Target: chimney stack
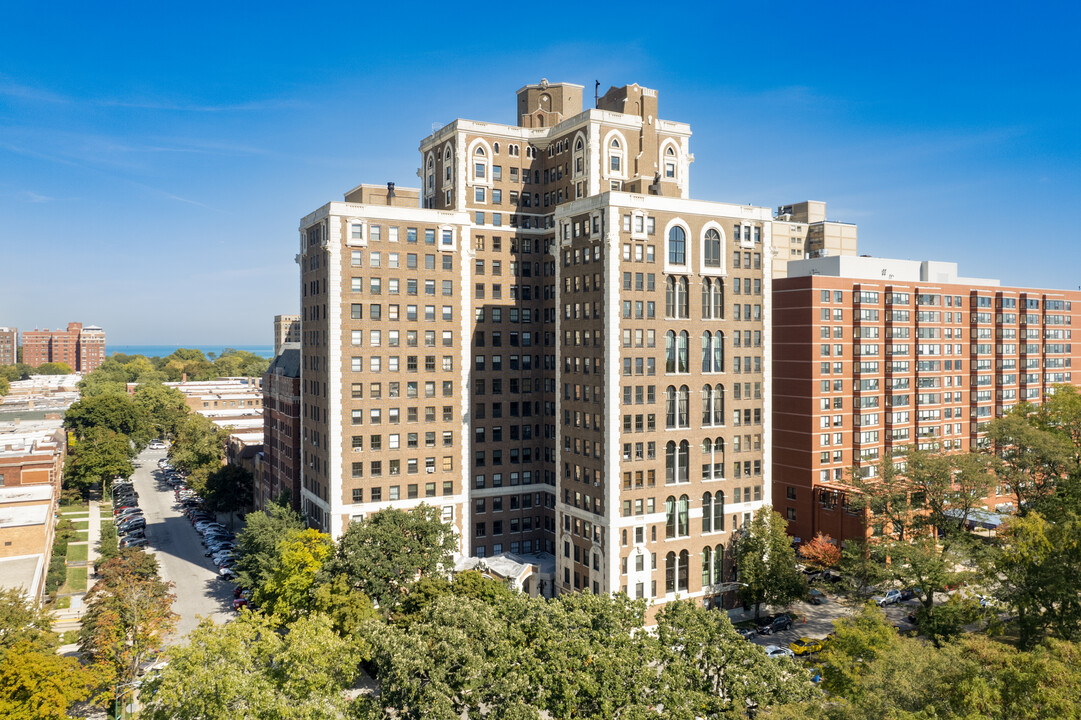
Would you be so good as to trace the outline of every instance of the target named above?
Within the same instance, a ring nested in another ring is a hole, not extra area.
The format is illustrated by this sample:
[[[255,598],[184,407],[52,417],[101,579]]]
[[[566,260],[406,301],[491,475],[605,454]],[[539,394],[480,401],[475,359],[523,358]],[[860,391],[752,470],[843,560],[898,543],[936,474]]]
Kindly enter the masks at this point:
[[[387,204],[388,206],[393,204],[393,200],[395,197],[395,182],[387,182]]]

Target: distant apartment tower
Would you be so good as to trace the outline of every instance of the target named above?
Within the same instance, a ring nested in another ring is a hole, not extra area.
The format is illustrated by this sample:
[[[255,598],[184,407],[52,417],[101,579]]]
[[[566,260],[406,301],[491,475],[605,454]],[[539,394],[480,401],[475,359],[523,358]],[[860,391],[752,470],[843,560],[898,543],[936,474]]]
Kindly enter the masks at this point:
[[[17,328],[11,327],[0,327],[0,366],[5,365],[14,365],[17,361],[18,339],[18,333]]]
[[[661,603],[678,595],[713,604],[730,589],[733,534],[770,498],[770,315],[773,220],[769,209],[689,200],[690,127],[658,118],[656,91],[634,85],[610,89],[593,109],[582,110],[582,86],[542,82],[518,90],[518,125],[456,120],[421,141],[421,190],[363,185],[302,219],[300,226],[301,303],[302,509],[310,524],[339,536],[349,520],[388,506],[436,505],[462,534],[462,551],[477,556],[545,552],[556,556],[555,582],[562,591],[619,592]]]
[[[78,356],[78,364],[77,371],[84,374],[92,372],[104,362],[106,355],[106,341],[104,328],[96,326],[84,326],[79,333],[77,348]]]
[[[65,363],[75,372],[86,374],[92,372],[104,362],[106,349],[104,329],[96,326],[84,326],[80,323],[69,323],[66,330],[42,330],[24,331],[23,336],[23,362],[33,367],[48,363]]]
[[[289,498],[290,506],[299,513],[301,506],[300,439],[300,345],[289,343],[272,361],[262,381],[264,423],[262,477],[256,479],[256,509],[263,509],[284,495]]]
[[[301,338],[301,324],[299,315],[276,315],[274,319],[274,356],[276,357],[281,354],[284,343],[299,343]]]
[[[773,225],[773,240],[774,256],[772,273],[774,278],[788,277],[788,262],[810,258],[840,255],[857,255],[858,228],[855,224],[826,220],[826,203],[819,201],[806,201],[799,203],[780,206],[775,215]]]
[[[958,277],[955,263],[907,261],[867,257],[829,256],[789,263],[787,279],[775,279],[773,295],[774,377],[773,506],[788,518],[790,533],[803,541],[822,531],[839,540],[865,534],[862,516],[848,510],[850,468],[858,467],[865,474],[890,453],[901,462],[906,448],[963,452],[985,445],[987,424],[1020,402],[1039,403],[1058,383],[1074,383],[1071,366],[1081,353],[1072,347],[1071,328],[1081,312],[1079,292],[1001,286],[997,280]],[[989,509],[1011,504],[1011,497],[1000,488],[983,501]]]

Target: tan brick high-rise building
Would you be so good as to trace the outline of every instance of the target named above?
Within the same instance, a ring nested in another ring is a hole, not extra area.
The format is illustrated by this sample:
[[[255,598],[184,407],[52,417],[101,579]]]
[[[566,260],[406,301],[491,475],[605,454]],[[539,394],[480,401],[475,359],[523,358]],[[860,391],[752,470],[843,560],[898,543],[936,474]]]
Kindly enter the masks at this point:
[[[274,356],[276,357],[281,354],[283,347],[286,343],[300,343],[300,338],[301,324],[299,315],[276,315],[274,319]]]
[[[80,323],[69,323],[66,330],[42,330],[24,331],[23,336],[23,362],[33,367],[48,363],[65,363],[75,372],[86,374],[91,372],[103,363],[106,355],[105,332],[102,328],[95,326],[84,326]]]
[[[0,365],[12,365],[16,363],[18,346],[18,333],[17,328],[11,327],[0,327]]]
[[[462,552],[478,556],[548,553],[555,556],[550,582],[565,591],[619,592],[663,601],[676,595],[714,601],[731,578],[730,546],[733,533],[770,497],[770,325],[773,220],[769,209],[689,200],[690,127],[658,118],[657,91],[633,85],[608,90],[593,109],[582,109],[582,86],[543,82],[517,91],[517,125],[456,120],[421,141],[421,190],[362,185],[302,219],[300,229],[302,356],[301,360],[303,511],[309,522],[338,536],[350,519],[389,506],[436,505],[462,534]]]
[[[1020,402],[1038,403],[1059,383],[1079,384],[1072,374],[1072,362],[1081,358],[1081,347],[1073,348],[1071,338],[1073,319],[1081,320],[1080,292],[1000,286],[997,280],[958,277],[956,264],[835,255],[788,264],[789,278],[773,281],[774,391],[773,506],[789,520],[789,532],[804,540],[821,531],[841,540],[866,533],[862,516],[846,510],[848,472],[855,466],[871,472],[874,464],[891,452],[901,462],[905,448],[967,452],[984,444],[987,424]],[[984,502],[990,509],[1011,504],[1013,498],[1000,488]]]

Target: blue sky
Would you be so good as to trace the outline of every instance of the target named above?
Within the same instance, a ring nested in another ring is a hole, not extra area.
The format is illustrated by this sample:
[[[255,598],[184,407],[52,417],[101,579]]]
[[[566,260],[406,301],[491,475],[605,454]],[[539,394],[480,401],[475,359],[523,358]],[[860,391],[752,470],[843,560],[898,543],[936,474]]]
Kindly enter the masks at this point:
[[[1081,282],[1077,210],[1081,197],[1080,70],[1075,32],[1081,13],[1075,4],[1025,6],[988,3],[720,3],[686,7],[625,3],[614,17],[600,4],[553,5],[549,12],[502,4],[441,5],[381,3],[25,3],[7,3],[0,13],[0,325],[49,328],[75,321],[104,325],[111,343],[270,343],[273,314],[297,311],[297,219],[362,181],[415,186],[419,139],[456,117],[514,123],[514,90],[542,78],[606,87],[634,82],[660,90],[660,116],[692,125],[692,195],[697,198],[775,206],[807,199],[825,200],[830,218],[859,223],[860,252],[891,257],[958,261],[963,275],[997,277],[1009,284],[1075,289]]]

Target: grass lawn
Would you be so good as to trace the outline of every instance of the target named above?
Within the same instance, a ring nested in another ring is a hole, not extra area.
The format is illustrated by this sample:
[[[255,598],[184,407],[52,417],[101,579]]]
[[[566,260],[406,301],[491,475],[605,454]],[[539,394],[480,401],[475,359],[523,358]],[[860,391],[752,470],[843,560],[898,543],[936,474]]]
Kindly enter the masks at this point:
[[[76,530],[87,530],[89,525],[89,519],[73,519],[73,524]]]
[[[70,608],[71,601],[69,597],[62,597],[58,598],[57,597],[56,606],[57,609],[65,609]]]
[[[89,538],[89,534],[88,530],[75,531],[75,538],[72,542],[76,542],[80,541],[83,542],[87,542]]]
[[[58,590],[59,594],[65,594],[85,592],[87,588],[87,568],[83,567],[77,568],[67,568],[67,580],[63,586]]]
[[[85,513],[89,511],[89,502],[83,502],[73,505],[60,505],[60,513],[66,515],[72,513],[78,513],[80,512]]]
[[[82,509],[74,511],[70,511],[62,510],[60,514],[62,518],[70,519],[76,521],[89,518],[89,511]]]
[[[88,545],[84,544],[69,544],[67,554],[67,561],[71,562],[84,561],[88,560]]]

